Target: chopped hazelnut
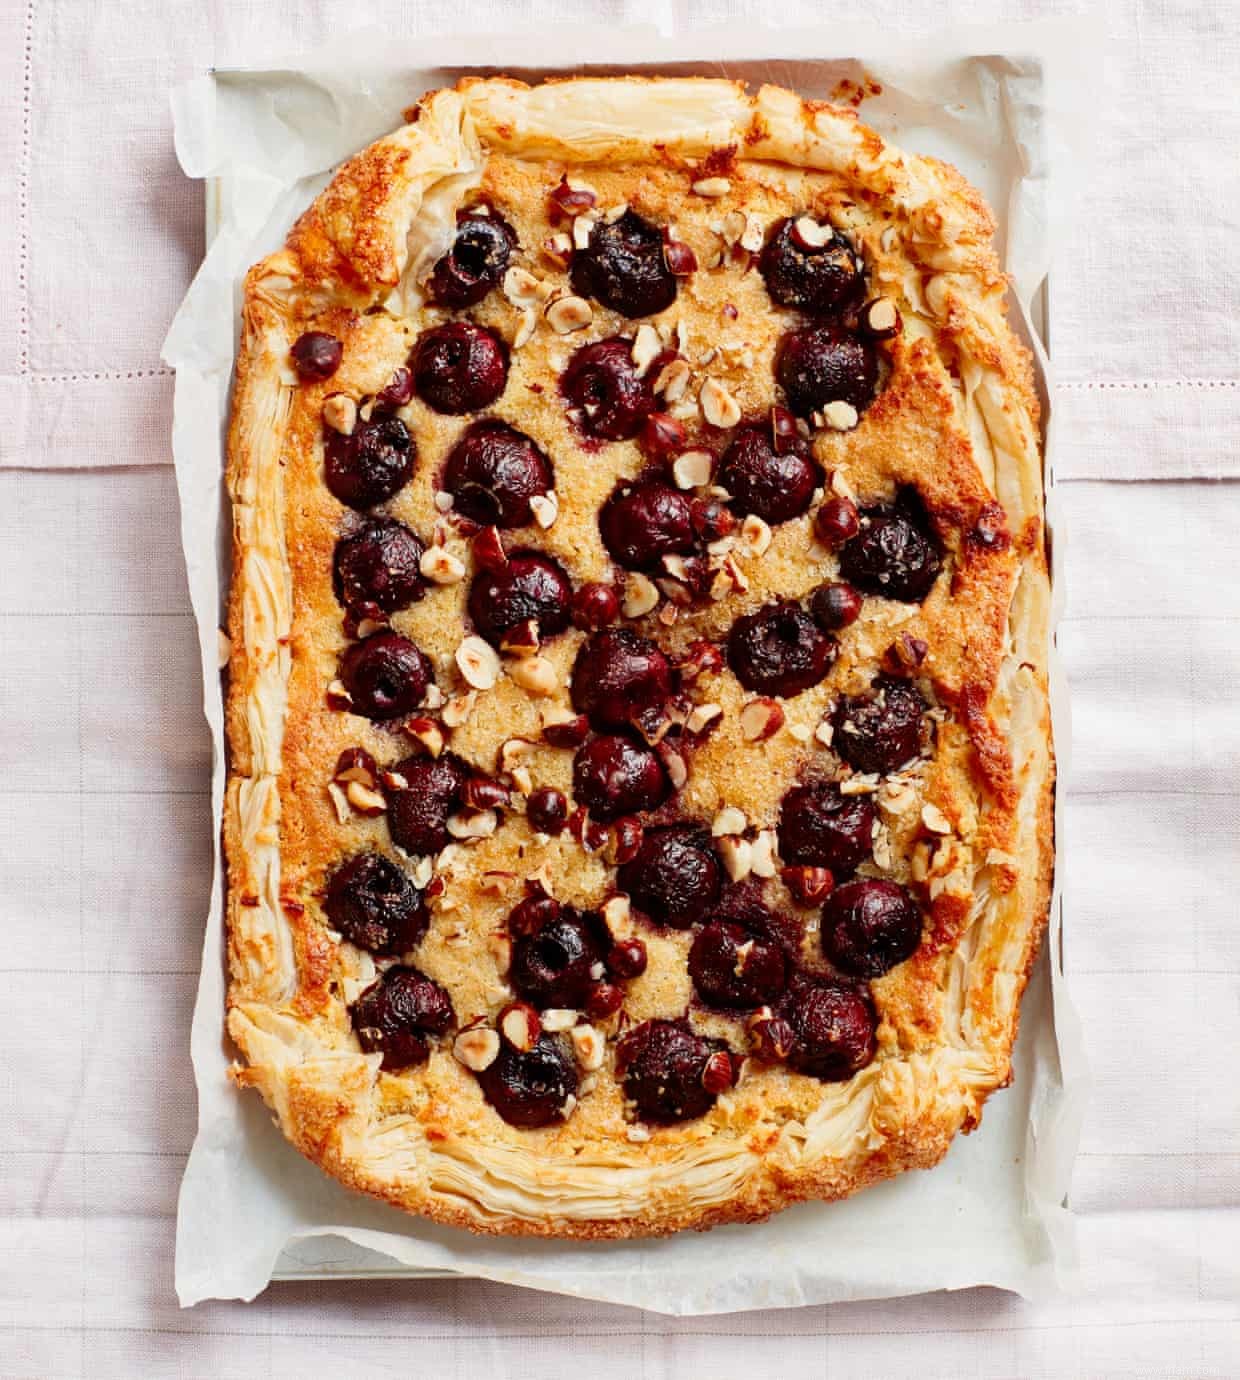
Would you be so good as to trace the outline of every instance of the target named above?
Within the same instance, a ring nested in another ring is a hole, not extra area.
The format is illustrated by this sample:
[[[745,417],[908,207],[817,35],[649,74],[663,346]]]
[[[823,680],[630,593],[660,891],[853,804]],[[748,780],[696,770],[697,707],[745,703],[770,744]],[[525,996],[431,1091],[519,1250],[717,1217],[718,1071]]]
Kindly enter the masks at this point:
[[[507,668],[507,674],[512,681],[531,695],[543,697],[553,694],[559,685],[554,665],[544,657],[535,655],[525,657],[510,663]]]
[[[748,741],[763,741],[773,736],[784,723],[785,715],[783,708],[772,698],[762,697],[750,701],[743,707],[740,717],[742,736]]]
[[[591,1072],[601,1068],[605,1055],[605,1041],[601,1033],[592,1025],[582,1024],[574,1027],[569,1034],[577,1062],[584,1071]]]
[[[848,431],[853,429],[858,425],[859,415],[856,408],[846,401],[836,400],[826,404],[822,411],[823,420],[826,426],[833,430],[840,431]]]
[[[699,395],[699,401],[704,415],[708,423],[719,428],[733,428],[741,421],[741,406],[724,385],[713,377],[709,377],[703,382]]]
[[[638,377],[644,377],[653,362],[661,352],[663,347],[657,331],[646,322],[638,327],[631,353]]]
[[[655,584],[647,577],[639,573],[633,573],[626,580],[624,596],[622,602],[622,612],[626,618],[637,618],[649,613],[656,607],[659,601],[659,591]]]
[[[327,792],[331,800],[336,813],[338,822],[343,825],[349,822],[351,812],[345,791],[333,780],[327,784]]]
[[[772,539],[771,529],[766,522],[755,514],[750,514],[742,521],[739,537],[740,548],[747,554],[757,557],[762,556],[769,549]]]
[[[511,1004],[500,1014],[499,1027],[504,1038],[516,1049],[524,1053],[533,1049],[542,1033],[541,1021],[537,1012],[532,1006],[524,1002],[516,1002]]]
[[[437,546],[432,546],[426,550],[421,559],[419,567],[423,577],[438,585],[448,585],[458,583],[465,575],[465,565],[458,557]]]
[[[673,463],[672,470],[674,480],[678,488],[686,490],[704,486],[710,482],[713,464],[713,456],[710,451],[697,449],[682,452]]]
[[[384,795],[356,780],[352,780],[347,783],[345,793],[349,804],[361,814],[372,817],[383,813],[387,807]]]
[[[465,694],[449,698],[444,706],[442,716],[444,725],[450,728],[459,727],[467,721],[474,709],[477,698],[477,692],[472,690]]]
[[[358,419],[358,410],[356,402],[345,394],[332,394],[323,403],[323,417],[325,424],[338,433],[348,436],[352,435]]]
[[[684,398],[691,376],[689,364],[681,359],[674,359],[662,368],[654,383],[655,394],[661,394],[669,404]]]
[[[545,314],[549,323],[558,334],[567,334],[583,329],[592,323],[593,311],[588,301],[580,297],[570,295],[557,299],[546,308]]]
[[[468,635],[461,643],[456,652],[456,662],[466,682],[477,690],[489,690],[496,684],[500,670],[500,661],[497,653],[484,639],[476,635]]]
[[[466,1067],[475,1072],[481,1072],[488,1068],[498,1056],[500,1047],[499,1037],[495,1030],[484,1027],[476,1027],[461,1032],[454,1041],[453,1052],[456,1059]]]
[[[691,189],[693,193],[704,198],[715,199],[725,196],[731,189],[731,181],[725,177],[716,176],[700,179],[692,183]]]
[[[459,840],[473,840],[491,837],[495,833],[498,822],[494,811],[489,809],[465,809],[449,817],[447,821],[447,830],[452,837]]]
[[[749,875],[752,869],[752,848],[747,840],[733,836],[726,836],[720,840],[719,849],[726,871],[732,881],[739,882]]]
[[[721,705],[714,703],[697,704],[685,720],[685,728],[691,734],[699,734],[711,723],[722,715],[723,710]]]
[[[754,875],[763,878],[772,878],[777,872],[776,836],[773,830],[764,830],[757,835],[751,846],[751,869]]]
[[[554,490],[546,494],[536,494],[530,498],[530,507],[536,522],[540,528],[549,529],[555,522],[559,513],[558,499]]]

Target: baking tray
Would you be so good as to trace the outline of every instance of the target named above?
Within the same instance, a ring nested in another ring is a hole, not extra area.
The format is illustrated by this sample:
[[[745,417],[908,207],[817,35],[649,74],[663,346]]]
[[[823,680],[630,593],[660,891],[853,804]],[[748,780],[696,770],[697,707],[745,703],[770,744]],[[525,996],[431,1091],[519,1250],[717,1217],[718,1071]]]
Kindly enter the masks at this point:
[[[292,1242],[282,1251],[271,1274],[272,1282],[358,1279],[416,1279],[472,1277],[457,1271],[400,1265],[381,1252],[366,1249],[342,1238],[317,1236]],[[1050,401],[1046,373],[1050,358],[1050,275],[1046,275],[1031,299],[1028,315],[1016,305],[1012,324],[1038,358],[1036,381],[1044,420],[1050,417]],[[205,178],[205,248],[209,248],[227,217],[229,188],[225,178]],[[1047,509],[1046,530],[1051,553],[1053,592],[1058,570],[1055,553],[1054,503],[1053,498],[1054,479],[1049,446],[1045,447],[1044,479]],[[1063,904],[1061,895],[1057,897],[1060,971],[1063,967]],[[736,74],[744,79],[747,66],[768,68],[782,59],[757,59],[740,65]],[[1057,754],[1066,758],[1066,726],[1061,724],[1056,736]],[[625,69],[666,73],[668,69],[654,64],[629,63]],[[250,68],[212,69],[215,76],[241,76]],[[705,63],[695,70],[708,75],[719,75],[718,68]],[[692,63],[676,63],[677,74],[695,71]],[[1056,820],[1057,863],[1059,867],[1059,824]],[[445,83],[464,73],[445,72]],[[410,92],[410,105],[420,93]]]

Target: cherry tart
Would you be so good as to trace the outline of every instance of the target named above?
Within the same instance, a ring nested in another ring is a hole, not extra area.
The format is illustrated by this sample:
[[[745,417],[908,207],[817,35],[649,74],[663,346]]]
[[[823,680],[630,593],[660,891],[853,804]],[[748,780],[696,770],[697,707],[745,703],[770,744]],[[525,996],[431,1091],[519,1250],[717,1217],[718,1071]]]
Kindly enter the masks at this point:
[[[990,212],[953,168],[894,148],[849,111],[716,79],[578,79],[537,88],[496,77],[425,95],[405,125],[346,163],[276,252],[248,274],[228,455],[234,529],[226,811],[231,1037],[240,1055],[236,1082],[259,1092],[296,1148],[346,1185],[438,1222],[489,1232],[585,1238],[637,1236],[762,1218],[794,1201],[842,1197],[882,1177],[936,1163],[1009,1076],[1020,998],[1045,923],[1052,869],[1052,756],[1046,689],[1048,596],[1038,419],[1029,358],[1008,327]],[[583,111],[608,111],[587,147],[577,139]]]

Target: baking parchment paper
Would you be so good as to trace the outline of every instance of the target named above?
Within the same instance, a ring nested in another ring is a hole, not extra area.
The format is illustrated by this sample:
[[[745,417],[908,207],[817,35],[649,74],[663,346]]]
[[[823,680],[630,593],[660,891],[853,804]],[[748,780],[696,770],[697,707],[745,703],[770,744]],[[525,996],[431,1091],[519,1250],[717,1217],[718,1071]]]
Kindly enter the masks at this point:
[[[989,1100],[980,1131],[958,1139],[939,1167],[886,1182],[842,1203],[800,1205],[762,1223],[650,1241],[581,1244],[482,1238],[426,1223],[345,1190],[287,1145],[258,1097],[236,1092],[226,1074],[234,1055],[223,1028],[226,983],[218,843],[225,765],[217,635],[227,586],[229,518],[222,482],[223,450],[241,280],[250,264],[275,248],[341,160],[391,128],[422,91],[453,82],[465,71],[491,68],[526,77],[578,71],[725,74],[831,98],[842,80],[876,79],[884,90],[864,103],[863,118],[904,146],[951,160],[982,190],[1001,220],[1001,246],[1018,301],[1018,321],[1038,354],[1044,405],[1048,404],[1045,355],[1027,323],[1030,305],[1048,277],[1057,208],[1070,203],[1071,177],[1082,165],[1092,31],[1076,22],[969,30],[903,44],[836,24],[823,33],[716,30],[672,39],[655,31],[583,29],[415,42],[372,31],[348,35],[323,50],[255,69],[204,75],[173,92],[177,153],[187,175],[215,179],[219,229],[165,342],[164,359],[177,371],[173,439],[189,585],[200,634],[205,710],[215,747],[212,792],[217,855],[192,1038],[200,1120],[179,1200],[175,1285],[183,1306],[209,1298],[254,1298],[274,1275],[448,1271],[683,1315],[799,1305],[988,1284],[1035,1296],[1063,1286],[1075,1267],[1074,1235],[1066,1198],[1086,1085],[1079,1029],[1062,987],[1058,892],[1046,947],[1025,995],[1013,1087]],[[1061,780],[1067,769],[1067,724],[1062,682],[1056,675],[1052,693]],[[804,56],[827,52],[851,55],[846,61]]]

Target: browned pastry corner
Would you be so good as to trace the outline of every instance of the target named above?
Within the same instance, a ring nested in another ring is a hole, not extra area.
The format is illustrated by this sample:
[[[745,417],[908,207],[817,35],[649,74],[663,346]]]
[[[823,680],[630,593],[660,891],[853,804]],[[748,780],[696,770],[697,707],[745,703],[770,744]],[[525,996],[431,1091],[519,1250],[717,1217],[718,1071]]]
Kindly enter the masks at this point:
[[[227,804],[229,1030],[242,1055],[236,1081],[259,1090],[292,1144],[342,1182],[428,1218],[481,1231],[586,1238],[644,1235],[760,1218],[802,1198],[836,1198],[906,1169],[933,1166],[1008,1078],[1020,998],[1045,924],[1052,869],[1052,757],[1046,685],[1048,598],[1039,435],[1029,359],[1009,329],[990,212],[952,167],[893,148],[848,111],[722,80],[470,81],[425,96],[406,125],[348,162],[275,253],[248,273],[228,454],[234,521]]]

